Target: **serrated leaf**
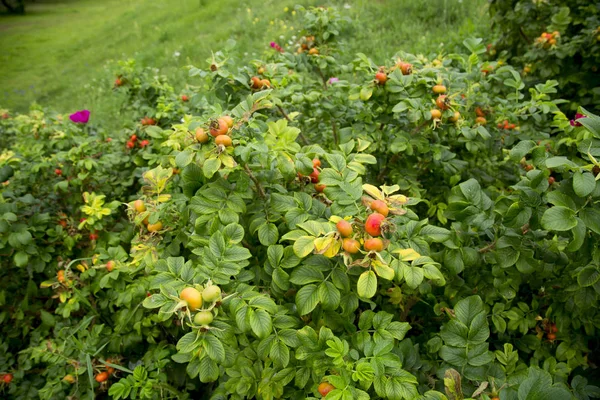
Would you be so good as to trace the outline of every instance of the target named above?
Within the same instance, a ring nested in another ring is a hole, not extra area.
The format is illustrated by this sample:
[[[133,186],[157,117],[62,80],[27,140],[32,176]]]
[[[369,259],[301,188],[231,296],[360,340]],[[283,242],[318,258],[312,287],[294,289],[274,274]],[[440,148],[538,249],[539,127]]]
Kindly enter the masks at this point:
[[[249,323],[252,330],[259,338],[263,338],[267,336],[271,333],[272,329],[272,320],[270,315],[266,311],[261,309],[257,309],[252,312],[249,312]]]
[[[573,174],[573,190],[579,197],[583,197],[587,196],[593,192],[595,188],[596,182],[593,174],[588,172],[582,173],[578,171]]]
[[[293,246],[294,254],[298,257],[303,258],[309,255],[314,249],[314,243],[315,237],[311,236],[302,236],[297,238]]]
[[[373,271],[364,271],[360,276],[357,283],[357,292],[360,297],[365,298],[371,298],[375,295],[377,288],[377,277]]]
[[[303,287],[297,292],[295,300],[299,315],[305,315],[309,313],[318,305],[319,301],[318,287],[314,284],[310,284]]]
[[[545,211],[542,217],[541,222],[542,226],[546,229],[556,231],[565,231],[569,230],[573,228],[577,225],[577,221],[575,217],[575,211],[565,207],[560,206],[556,206],[550,208]]]

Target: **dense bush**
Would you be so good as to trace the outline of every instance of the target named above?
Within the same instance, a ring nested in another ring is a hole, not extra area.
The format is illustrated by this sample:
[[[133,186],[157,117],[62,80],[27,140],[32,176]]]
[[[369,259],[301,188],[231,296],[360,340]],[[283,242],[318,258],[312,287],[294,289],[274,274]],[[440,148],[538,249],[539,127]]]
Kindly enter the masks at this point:
[[[600,3],[586,0],[490,0],[490,9],[494,30],[499,36],[490,52],[516,66],[522,67],[525,77],[525,83],[536,83],[550,79],[558,80],[561,98],[570,100],[569,108],[574,112],[578,106],[584,106],[596,111],[600,110]]]
[[[120,132],[104,133],[101,122],[76,114],[71,120],[43,109],[12,117],[7,110],[0,123],[2,190],[0,199],[1,357],[4,396],[17,399],[109,396],[115,398],[307,399],[325,396],[329,399],[586,399],[600,395],[593,381],[598,348],[600,273],[598,242],[600,232],[599,187],[600,119],[582,108],[583,117],[571,122],[558,108],[556,80],[536,85],[525,99],[523,77],[511,66],[481,61],[486,49],[481,40],[465,40],[466,54],[425,57],[398,52],[385,67],[376,65],[363,53],[347,64],[339,49],[342,20],[334,9],[297,10],[305,12],[306,26],[293,50],[274,43],[267,59],[240,66],[228,48],[216,52],[205,68],[190,67],[190,85],[179,94],[165,79],[131,63],[122,63],[111,85],[126,98],[137,119]]]

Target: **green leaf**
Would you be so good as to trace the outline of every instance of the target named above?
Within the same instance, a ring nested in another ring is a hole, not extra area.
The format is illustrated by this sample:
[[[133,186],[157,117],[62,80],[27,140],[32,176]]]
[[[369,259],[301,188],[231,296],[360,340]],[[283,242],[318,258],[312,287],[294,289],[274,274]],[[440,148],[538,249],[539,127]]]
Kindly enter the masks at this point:
[[[249,323],[252,330],[258,338],[263,338],[267,336],[271,333],[272,329],[272,322],[271,315],[266,312],[266,311],[261,309],[257,309],[252,312],[248,312],[249,318]]]
[[[600,272],[598,266],[588,265],[582,269],[579,273],[577,277],[578,284],[582,287],[588,287],[593,285],[600,281]]]
[[[586,226],[582,219],[576,217],[577,225],[571,231],[573,235],[573,239],[567,247],[567,251],[572,252],[579,250],[585,241],[585,237],[587,230]]]
[[[218,171],[221,166],[221,159],[217,158],[206,159],[202,167],[203,174],[208,178],[212,178],[213,175]]]
[[[311,283],[318,282],[322,282],[324,279],[323,273],[315,266],[309,265],[302,265],[296,268],[295,268],[290,277],[289,281],[294,284],[299,285],[305,285]]]
[[[279,233],[277,228],[274,224],[270,223],[266,223],[261,225],[258,229],[258,235],[260,243],[265,246],[269,246],[274,244],[278,242],[279,237]]]
[[[190,332],[185,335],[179,339],[177,343],[176,348],[179,352],[183,353],[187,353],[192,351],[199,347],[200,343],[199,337],[197,332]]]
[[[387,382],[385,388],[386,394],[388,399],[393,400],[415,399],[419,397],[417,389],[416,384],[404,381],[397,377],[391,377]]]
[[[584,223],[587,228],[596,233],[600,235],[600,211],[593,208],[585,208],[579,212],[579,216]]]
[[[557,156],[553,157],[547,158],[545,163],[547,168],[558,168],[562,167],[575,168],[579,167],[574,162],[570,161],[567,157],[561,156]]]
[[[403,275],[405,280],[407,284],[410,288],[415,289],[421,284],[424,278],[424,272],[422,268],[418,267],[404,266],[403,271]]]
[[[162,294],[154,294],[149,297],[146,297],[143,302],[143,306],[146,308],[152,309],[161,307],[170,301],[172,301]]]
[[[324,310],[335,310],[339,307],[341,295],[338,289],[330,282],[326,281],[321,283],[318,288],[319,299],[322,306]]]
[[[420,234],[425,236],[429,238],[433,241],[439,243],[445,242],[451,238],[451,232],[447,229],[435,226],[430,225],[426,225],[421,229]]]
[[[569,230],[573,228],[577,225],[577,221],[575,217],[575,211],[571,209],[564,207],[560,206],[556,206],[546,210],[543,215],[541,221],[541,225],[546,229],[554,231],[565,231]]]
[[[215,361],[208,357],[204,357],[200,362],[200,367],[199,371],[200,381],[204,383],[216,381],[219,377],[219,367]]]
[[[364,271],[360,276],[358,280],[357,287],[357,292],[360,297],[365,298],[370,298],[374,296],[376,292],[377,288],[377,277],[373,271]]]
[[[514,161],[518,161],[522,159],[526,155],[536,146],[535,142],[531,140],[525,140],[521,141],[512,148],[509,153],[509,157]]]
[[[269,354],[269,358],[274,361],[276,367],[285,368],[289,364],[290,356],[288,347],[281,341],[276,341],[272,346]]]
[[[219,363],[225,362],[225,351],[223,345],[219,339],[212,335],[209,334],[204,336],[203,341],[203,346],[207,353],[210,358]]]
[[[395,339],[400,340],[404,339],[404,338],[406,334],[411,328],[410,324],[406,322],[403,322],[393,321],[384,329],[392,335]]]
[[[469,328],[464,324],[457,320],[452,320],[442,326],[440,333],[442,338],[446,344],[451,346],[458,347],[466,347],[468,343]]]
[[[29,258],[28,254],[23,251],[18,251],[14,256],[14,261],[16,266],[19,267],[23,267],[27,265]]]
[[[459,321],[461,321],[464,325],[469,326],[475,317],[480,313],[484,311],[483,306],[483,302],[479,296],[474,295],[461,300],[457,303],[454,309],[455,314]]]
[[[194,155],[191,151],[185,150],[181,152],[175,157],[175,164],[176,162],[177,167],[182,169],[192,162]]]
[[[318,305],[319,301],[319,295],[317,285],[311,284],[301,288],[297,293],[295,300],[299,315],[305,315],[311,312]]]
[[[578,171],[573,174],[573,187],[574,191],[579,197],[583,197],[587,196],[595,190],[596,182],[593,174],[588,172],[582,173]]]

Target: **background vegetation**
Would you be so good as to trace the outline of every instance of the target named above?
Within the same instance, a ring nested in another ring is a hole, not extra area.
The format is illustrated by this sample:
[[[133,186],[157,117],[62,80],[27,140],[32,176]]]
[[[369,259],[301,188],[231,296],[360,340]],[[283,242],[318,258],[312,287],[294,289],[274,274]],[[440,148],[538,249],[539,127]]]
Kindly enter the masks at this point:
[[[248,60],[262,53],[271,41],[300,27],[298,16],[291,15],[296,2],[275,0],[241,2],[237,0],[183,0],[174,2],[70,0],[66,1],[40,0],[28,5],[26,16],[0,16],[0,71],[0,104],[5,107],[25,112],[33,101],[61,110],[86,108],[105,118],[107,109],[114,113],[114,99],[105,96],[102,90],[113,77],[105,68],[107,60],[134,58],[142,65],[149,65],[168,75],[175,86],[182,86],[187,73],[184,67],[191,64],[199,65],[232,38],[238,43],[236,56]],[[488,20],[485,0],[378,1],[358,0],[328,2],[341,8],[346,16],[354,21],[346,56],[368,49],[378,62],[383,62],[391,50],[401,49],[413,53],[448,51],[465,35],[477,36],[478,32],[486,29]],[[316,0],[301,3],[307,5],[318,5]]]

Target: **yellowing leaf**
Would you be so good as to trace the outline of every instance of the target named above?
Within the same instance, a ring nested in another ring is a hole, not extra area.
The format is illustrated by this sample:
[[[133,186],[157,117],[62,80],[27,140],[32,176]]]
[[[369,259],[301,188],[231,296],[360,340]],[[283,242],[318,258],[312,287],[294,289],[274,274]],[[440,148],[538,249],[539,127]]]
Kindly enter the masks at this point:
[[[365,192],[375,199],[384,200],[384,196],[382,192],[376,187],[372,185],[368,184],[364,184],[362,187],[364,192]]]
[[[157,200],[159,203],[163,203],[171,199],[171,195],[169,194],[163,194],[158,196]]]
[[[65,303],[67,299],[68,293],[66,292],[61,292],[59,295],[59,299],[61,303]]]
[[[421,257],[421,255],[413,249],[409,248],[410,249],[399,249],[394,251],[394,253],[396,253],[400,255],[402,261],[412,261],[420,257]]]
[[[388,280],[392,280],[395,276],[395,272],[392,268],[385,264],[379,261],[375,261],[371,264],[373,268],[373,269],[378,276],[384,279]]]
[[[52,280],[47,280],[49,281],[45,281],[40,284],[40,288],[47,288],[51,287],[54,283],[54,281]]]
[[[332,215],[329,219],[329,221],[335,224],[336,224],[340,221],[347,218],[343,218],[338,216]],[[346,217],[349,219],[351,218]]]
[[[225,153],[220,153],[222,154],[218,157],[220,158],[223,165],[227,168],[234,168],[237,164],[234,159],[234,158],[229,155]]]
[[[393,195],[395,196],[390,196],[388,199],[392,205],[396,206],[400,206],[405,204],[408,202],[408,198],[406,196],[402,195]]]
[[[317,238],[314,242],[315,249],[318,254],[323,254],[326,258],[331,258],[338,254],[341,246],[341,241],[337,240],[332,236],[327,236],[325,237]]]

